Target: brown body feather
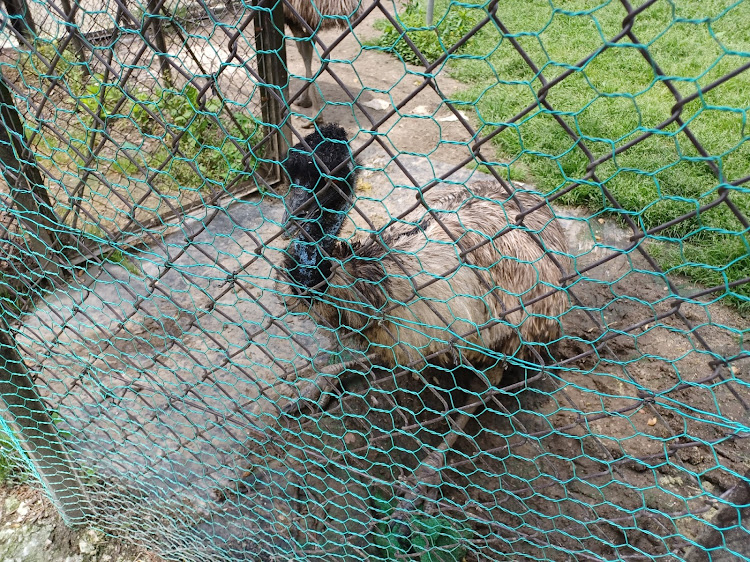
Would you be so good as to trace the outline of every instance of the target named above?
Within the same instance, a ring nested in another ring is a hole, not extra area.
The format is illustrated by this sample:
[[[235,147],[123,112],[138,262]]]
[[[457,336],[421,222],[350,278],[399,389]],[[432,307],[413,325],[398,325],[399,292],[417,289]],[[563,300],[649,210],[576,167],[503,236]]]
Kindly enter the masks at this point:
[[[286,23],[297,37],[306,37],[310,35],[306,27],[300,22],[300,17],[315,33],[321,29],[340,28],[348,26],[348,20],[357,18],[362,10],[362,0],[288,0],[289,6],[284,2],[284,13]],[[296,14],[289,9],[290,4]],[[324,16],[343,16],[341,17],[322,17]]]
[[[389,366],[428,363],[450,367],[457,362],[457,353],[442,353],[427,361],[423,358],[441,351],[450,343],[461,352],[461,360],[479,368],[488,368],[498,363],[498,355],[529,359],[528,349],[522,344],[552,342],[560,336],[560,317],[568,306],[566,292],[557,290],[562,272],[550,257],[550,253],[567,270],[565,235],[547,204],[523,218],[523,227],[515,226],[519,210],[516,200],[527,210],[545,201],[538,194],[517,191],[512,199],[495,181],[481,181],[472,184],[441,189],[440,195],[427,197],[427,203],[437,216],[414,214],[384,230],[379,241],[368,238],[351,243],[340,241],[332,245],[329,255],[342,266],[333,268],[323,294],[314,295],[312,309],[333,326],[356,331],[371,345],[367,352],[377,351],[382,363]],[[501,370],[489,378],[496,384],[502,375]],[[532,231],[542,242],[544,250],[533,240]],[[454,237],[447,234],[444,225]]]

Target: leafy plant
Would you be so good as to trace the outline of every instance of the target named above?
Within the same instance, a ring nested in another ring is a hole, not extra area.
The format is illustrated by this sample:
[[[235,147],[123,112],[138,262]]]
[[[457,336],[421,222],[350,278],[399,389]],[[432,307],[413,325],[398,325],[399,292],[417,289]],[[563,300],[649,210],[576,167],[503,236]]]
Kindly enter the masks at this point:
[[[132,275],[138,277],[142,277],[143,273],[137,263],[126,253],[119,249],[108,249],[101,254],[105,261],[122,267]],[[86,225],[85,231],[93,240],[97,244],[108,242],[108,237],[105,231],[100,227],[96,225]],[[57,422],[56,418],[57,414],[53,414],[53,421]],[[58,419],[61,420],[58,415]]]
[[[96,74],[76,88],[82,92],[76,97],[88,110],[89,116],[83,115],[87,128],[98,129],[95,116],[112,121],[123,127],[136,126],[147,140],[141,146],[125,143],[121,146],[143,159],[138,166],[120,155],[115,162],[121,173],[128,175],[137,173],[140,167],[151,170],[158,169],[164,172],[157,175],[156,181],[162,184],[170,182],[178,188],[198,189],[210,184],[223,185],[235,174],[253,170],[256,159],[250,157],[252,140],[259,129],[257,121],[246,112],[228,110],[219,99],[213,98],[203,103],[199,99],[199,91],[190,84],[179,91],[169,89],[152,91],[138,90],[125,92],[115,84],[106,84],[102,76]],[[146,142],[157,142],[156,149],[144,150]]]
[[[468,528],[458,528],[453,520],[441,515],[434,516],[421,512],[410,518],[408,522],[411,533],[407,537],[398,529],[392,529],[387,522],[393,514],[395,499],[387,500],[379,491],[372,497],[374,510],[382,517],[373,530],[372,543],[379,552],[376,557],[381,560],[399,560],[408,559],[423,562],[461,562],[468,552],[462,542],[472,534]]]
[[[83,86],[83,92],[78,101],[88,108],[92,115],[101,115],[102,118],[114,117],[114,109],[119,101],[123,97],[123,93],[119,88],[112,84],[105,84],[103,75],[93,75]],[[128,105],[132,107],[132,102]]]
[[[18,316],[22,311],[20,299],[15,290],[14,290],[7,284],[3,283],[0,287],[0,313],[8,314],[12,316]]]
[[[246,154],[250,154],[251,142],[260,127],[252,116],[240,111],[230,113],[222,107],[222,102],[215,98],[209,99],[202,108],[196,87],[188,85],[181,92],[163,91],[156,97],[139,101],[133,111],[133,118],[145,133],[160,136],[162,141],[160,149],[154,154],[153,163],[156,167],[171,157],[173,140],[179,137],[178,145],[179,153],[167,169],[180,186],[197,188],[209,183],[222,184],[229,180],[231,175],[253,168],[255,160],[251,158],[246,161]]]
[[[33,76],[38,79],[48,80],[52,75],[57,77],[70,75],[75,68],[80,74],[81,66],[76,64],[76,57],[70,45],[65,50],[61,50],[59,41],[36,37],[33,46],[27,52],[21,51],[24,56],[21,63],[22,71],[26,80]],[[52,62],[57,59],[52,70]]]
[[[435,21],[438,25],[433,28],[426,26],[426,9],[414,0],[410,0],[398,18],[405,31],[400,33],[390,22],[385,21],[378,24],[379,29],[383,32],[376,44],[411,64],[422,64],[419,56],[404,39],[405,34],[424,57],[431,64],[444,54],[471,30],[477,19],[476,12],[451,3],[442,15],[438,15],[436,6]],[[465,43],[460,50],[467,48]]]
[[[58,429],[60,436],[64,438],[68,438],[72,436],[71,432],[65,429],[60,429],[60,426],[64,424],[64,418],[57,412],[53,410],[50,416],[51,420],[54,426]]]
[[[120,250],[116,250],[108,255],[106,259],[110,262],[121,266],[132,275],[138,277],[142,277],[143,274],[139,267],[125,254]]]

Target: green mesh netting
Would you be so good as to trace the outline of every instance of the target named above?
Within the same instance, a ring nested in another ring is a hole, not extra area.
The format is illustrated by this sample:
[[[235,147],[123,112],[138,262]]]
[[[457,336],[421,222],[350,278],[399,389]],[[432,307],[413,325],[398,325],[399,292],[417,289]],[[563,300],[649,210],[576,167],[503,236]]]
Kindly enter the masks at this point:
[[[747,344],[750,295],[750,147],[747,123],[750,99],[749,1],[437,1],[431,25],[423,2],[331,2],[8,0],[1,4],[0,283],[0,387],[5,403],[3,450],[46,490],[68,523],[87,524],[141,545],[169,560],[420,560],[750,560],[750,357]],[[324,123],[339,123],[344,136],[319,146]],[[286,153],[295,144],[301,164],[295,169]]]

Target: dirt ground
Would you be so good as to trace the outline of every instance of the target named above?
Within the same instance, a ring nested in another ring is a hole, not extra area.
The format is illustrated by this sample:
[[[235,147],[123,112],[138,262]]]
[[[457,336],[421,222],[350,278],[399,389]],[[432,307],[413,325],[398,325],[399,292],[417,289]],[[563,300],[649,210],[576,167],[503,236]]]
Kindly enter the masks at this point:
[[[112,539],[93,529],[84,529],[72,530],[63,523],[54,507],[40,491],[24,484],[6,483],[0,487],[0,559],[4,562],[162,562],[160,558],[144,552],[137,547]]]
[[[673,315],[674,290],[688,293],[699,290],[680,278],[668,279],[652,272],[643,255],[627,251],[629,233],[610,220],[589,221],[581,209],[560,208],[577,270],[583,271],[608,255],[613,259],[586,272],[571,287],[574,305],[563,319],[563,338],[552,354],[563,366],[523,391],[512,390],[496,400],[466,428],[466,434],[449,456],[448,486],[442,487],[444,505],[469,506],[440,512],[485,522],[491,548],[529,559],[567,560],[571,551],[586,559],[629,556],[686,554],[686,541],[701,540],[720,507],[715,500],[737,490],[750,464],[746,429],[748,421],[745,393],[750,360],[734,360],[730,366],[710,364],[714,357],[734,358],[744,351],[747,320],[725,306],[684,302]],[[368,441],[332,445],[338,451],[349,450],[355,466],[375,473],[385,481],[406,481],[424,453],[415,453],[425,445],[438,446],[448,429],[439,413],[450,403],[462,405],[462,393],[441,393],[440,373],[424,374],[433,389],[421,391],[423,383],[402,375],[395,386],[389,373],[371,377],[369,384],[346,389],[342,406],[328,413],[335,420],[344,419],[349,433],[369,436]],[[747,530],[725,535],[729,550],[725,560],[737,559],[732,552],[746,554]],[[403,194],[389,193],[385,208],[403,209]],[[507,385],[536,373],[510,371]],[[388,405],[404,417],[395,429]],[[362,180],[377,186],[377,173]],[[417,160],[409,162],[413,172],[419,168]],[[382,416],[371,406],[387,409]],[[319,425],[327,416],[313,417]]]

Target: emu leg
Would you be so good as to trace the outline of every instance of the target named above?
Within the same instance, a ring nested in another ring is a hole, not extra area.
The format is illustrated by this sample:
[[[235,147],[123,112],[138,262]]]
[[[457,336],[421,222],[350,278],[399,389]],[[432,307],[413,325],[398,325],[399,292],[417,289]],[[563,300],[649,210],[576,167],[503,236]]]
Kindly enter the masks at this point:
[[[292,29],[295,36],[303,40],[297,42],[297,47],[303,61],[305,68],[306,83],[302,86],[303,90],[301,97],[296,103],[301,107],[305,108],[312,107],[313,116],[311,120],[305,122],[301,128],[312,128],[316,122],[322,122],[320,115],[322,103],[312,78],[312,62],[314,51],[313,45],[311,37],[307,37],[302,30]]]
[[[332,397],[330,393],[336,386],[338,382],[338,378],[334,378],[335,375],[319,377],[315,383],[310,385],[304,390],[300,392],[300,397],[281,408],[284,415],[293,415],[304,412],[305,408],[315,406],[321,410],[325,410],[330,403]]]
[[[441,470],[446,466],[446,458],[448,453],[453,447],[459,436],[465,433],[465,429],[468,423],[478,411],[486,407],[485,398],[487,391],[491,391],[493,385],[492,380],[499,381],[506,367],[505,361],[500,366],[483,373],[475,369],[476,376],[471,379],[470,384],[471,393],[467,400],[467,404],[458,411],[458,415],[453,422],[449,416],[450,412],[445,412],[450,426],[448,433],[444,436],[442,444],[428,455],[407,481],[408,488],[393,513],[390,525],[391,529],[398,528],[403,532],[408,535],[410,527],[405,521],[415,516],[426,499],[433,505],[436,500],[439,487],[442,482]],[[495,376],[486,376],[493,371]]]
[[[313,47],[311,41],[308,37],[307,40],[297,42],[297,47],[303,61],[305,68],[306,83],[302,88],[304,90],[301,97],[297,100],[297,104],[301,107],[306,108],[313,106],[313,102],[311,97],[311,91],[314,91],[314,84],[312,84],[312,69]],[[313,92],[312,97],[315,97]]]

